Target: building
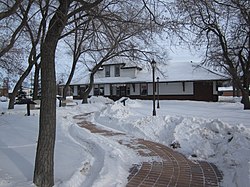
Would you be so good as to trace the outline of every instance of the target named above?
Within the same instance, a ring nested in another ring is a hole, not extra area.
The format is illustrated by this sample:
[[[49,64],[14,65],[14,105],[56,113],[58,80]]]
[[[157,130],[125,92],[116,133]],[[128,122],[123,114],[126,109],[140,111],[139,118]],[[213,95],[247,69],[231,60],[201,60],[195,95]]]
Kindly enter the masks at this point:
[[[173,62],[162,67],[158,67],[155,72],[156,81],[156,86],[155,93],[159,99],[164,100],[172,99],[177,100],[214,101],[218,101],[218,83],[229,78],[219,74],[208,70],[203,67],[192,62],[174,63]],[[105,63],[95,75],[94,84],[93,88],[89,96],[96,95],[100,95],[108,97],[114,100],[116,100],[122,97],[128,97],[132,99],[152,99],[153,94],[152,71],[149,67],[148,69],[136,66],[129,63]],[[79,81],[73,81],[70,86],[75,99],[81,99],[81,94],[86,87],[89,80],[81,80]]]

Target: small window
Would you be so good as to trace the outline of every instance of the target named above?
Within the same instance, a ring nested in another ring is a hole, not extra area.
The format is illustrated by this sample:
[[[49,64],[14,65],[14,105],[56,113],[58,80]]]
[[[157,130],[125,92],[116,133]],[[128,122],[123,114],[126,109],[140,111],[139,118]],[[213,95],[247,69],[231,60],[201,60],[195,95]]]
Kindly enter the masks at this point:
[[[98,96],[99,94],[99,89],[98,85],[94,85],[94,96]]]
[[[116,86],[116,96],[120,96],[120,87],[118,86]]]
[[[113,86],[114,85],[110,84],[110,94],[112,97],[113,93]]]
[[[110,77],[110,66],[105,66],[105,77]]]
[[[130,94],[130,87],[129,83],[126,87],[126,95],[129,96]]]
[[[94,85],[94,95],[96,96],[100,95],[104,95],[104,85]]]
[[[135,92],[135,84],[134,83],[132,84],[133,92]]]
[[[148,91],[147,84],[141,84],[141,95],[147,95],[148,93]]]
[[[185,82],[182,82],[183,93],[184,91],[185,93],[186,88],[185,87]]]
[[[104,93],[104,85],[100,85],[99,88],[99,95],[102,95],[103,97]]]
[[[119,65],[115,65],[115,77],[120,77],[120,66]]]

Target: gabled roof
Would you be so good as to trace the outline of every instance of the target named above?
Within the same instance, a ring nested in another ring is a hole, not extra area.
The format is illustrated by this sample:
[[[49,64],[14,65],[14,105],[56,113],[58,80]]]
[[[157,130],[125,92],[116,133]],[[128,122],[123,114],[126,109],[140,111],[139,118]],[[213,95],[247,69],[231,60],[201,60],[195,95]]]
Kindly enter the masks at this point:
[[[221,73],[210,70],[205,67],[193,62],[169,62],[168,64],[164,66],[158,65],[155,72],[155,78],[158,77],[160,82],[178,82],[199,81],[228,80],[231,78]],[[143,82],[152,82],[152,70],[147,70],[143,69],[143,70],[138,72],[138,73],[135,78],[127,77],[113,77],[95,78],[95,84],[113,83],[114,84],[134,83]],[[81,80],[76,83],[77,82],[72,82],[72,84],[87,84],[88,80],[84,79],[86,80]]]
[[[160,71],[156,71],[156,78],[157,76],[161,79],[160,80],[168,82],[187,81],[200,81],[219,80],[226,80],[230,78],[226,75],[219,72],[214,71],[197,63],[195,63],[191,61],[192,62],[169,62],[166,66],[160,67],[159,66]],[[162,71],[162,73],[159,72]]]

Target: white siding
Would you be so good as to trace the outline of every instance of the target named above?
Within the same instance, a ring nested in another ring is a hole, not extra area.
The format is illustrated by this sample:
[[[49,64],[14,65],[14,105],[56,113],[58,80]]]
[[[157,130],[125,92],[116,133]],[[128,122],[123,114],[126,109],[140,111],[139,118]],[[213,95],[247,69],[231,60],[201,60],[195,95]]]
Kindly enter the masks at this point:
[[[179,83],[159,83],[160,87],[159,88],[159,94],[162,95],[189,95],[193,94],[193,82],[185,82],[185,90],[183,90],[183,86],[182,82],[177,82]],[[140,84],[135,84],[135,92],[133,92],[133,88],[131,83],[130,90],[130,95],[140,95]],[[154,84],[150,83],[148,85],[148,95],[153,95],[153,85]],[[157,94],[157,82],[156,85],[156,90],[155,94]]]
[[[109,84],[105,84],[104,87],[104,95],[110,95],[110,85]]]
[[[120,74],[121,77],[129,77],[134,78],[135,76],[135,69],[121,69]]]
[[[78,94],[78,86],[74,86],[73,89],[73,96],[77,96]]]
[[[95,73],[94,78],[104,78],[105,76],[105,70],[103,69],[104,70],[100,70]]]
[[[136,76],[139,72],[140,70],[139,71],[136,67],[135,72],[135,78]]]
[[[92,96],[94,92],[93,89],[94,91],[94,86],[91,90],[89,95]]]
[[[153,85],[154,84],[150,83],[148,85],[148,95],[153,95]],[[156,92],[155,91],[155,93],[156,93]]]

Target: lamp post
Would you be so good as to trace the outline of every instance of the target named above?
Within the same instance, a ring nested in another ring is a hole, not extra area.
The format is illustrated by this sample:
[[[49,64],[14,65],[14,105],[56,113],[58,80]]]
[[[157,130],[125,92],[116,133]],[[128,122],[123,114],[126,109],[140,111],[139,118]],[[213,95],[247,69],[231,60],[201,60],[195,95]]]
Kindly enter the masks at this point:
[[[153,80],[153,116],[156,116],[155,103],[155,73],[156,61],[155,63],[154,58],[151,63],[152,68],[152,72],[153,78],[152,76]]]
[[[157,108],[160,108],[159,99],[159,77],[157,77]]]

